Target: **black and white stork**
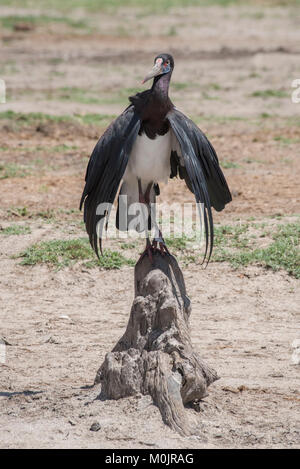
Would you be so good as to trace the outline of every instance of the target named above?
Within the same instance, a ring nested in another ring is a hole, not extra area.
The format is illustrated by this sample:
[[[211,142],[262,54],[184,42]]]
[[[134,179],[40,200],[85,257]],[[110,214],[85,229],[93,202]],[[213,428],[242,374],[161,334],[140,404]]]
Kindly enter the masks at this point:
[[[88,164],[80,207],[84,204],[84,219],[91,245],[98,256],[98,245],[102,249],[101,243],[103,226],[107,224],[110,210],[122,181],[119,195],[127,195],[128,205],[138,202],[150,206],[159,194],[159,183],[178,176],[185,180],[187,187],[194,193],[196,201],[201,208],[201,217],[205,234],[205,249],[204,260],[209,261],[213,246],[213,222],[211,206],[218,211],[223,210],[226,204],[232,200],[228,186],[219,164],[215,150],[207,138],[195,123],[174,107],[168,95],[170,81],[174,66],[173,56],[167,54],[160,54],[155,58],[154,66],[144,79],[143,83],[153,78],[152,88],[129,98],[130,104],[124,111],[107,129],[94,148]],[[169,252],[159,231],[159,236],[151,243],[147,234],[145,253],[151,256],[158,243],[161,253]],[[121,206],[119,202],[116,225],[118,229],[128,230],[128,218],[121,222]],[[105,205],[107,209],[98,211],[97,207]]]

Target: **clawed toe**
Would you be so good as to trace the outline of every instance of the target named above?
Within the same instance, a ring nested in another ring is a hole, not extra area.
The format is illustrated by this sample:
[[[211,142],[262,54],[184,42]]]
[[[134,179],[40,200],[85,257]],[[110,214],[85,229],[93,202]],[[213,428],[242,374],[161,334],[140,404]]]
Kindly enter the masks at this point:
[[[145,257],[143,256],[148,256],[151,263],[153,264],[153,254],[157,253],[158,252],[163,256],[167,255],[171,255],[162,237],[158,237],[153,239],[152,244],[148,239],[145,249],[141,254],[139,260],[143,259]]]
[[[159,250],[159,251],[163,257],[166,253],[167,254],[169,255],[170,253],[162,237],[158,237],[160,238],[154,238],[153,242],[152,243],[152,247],[155,253],[156,252]]]

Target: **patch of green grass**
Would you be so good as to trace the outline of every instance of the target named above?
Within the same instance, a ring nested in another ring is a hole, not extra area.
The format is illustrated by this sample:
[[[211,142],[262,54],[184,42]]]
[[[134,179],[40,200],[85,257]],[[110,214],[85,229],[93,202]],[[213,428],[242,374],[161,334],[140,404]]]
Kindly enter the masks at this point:
[[[198,255],[188,254],[183,257],[183,265],[186,266],[190,265],[191,264],[197,263],[197,261],[199,261]]]
[[[125,106],[128,102],[128,97],[137,93],[141,89],[133,88],[122,88],[117,90],[107,91],[102,91],[102,92],[98,89],[88,89],[76,87],[61,87],[47,92],[47,99],[52,100],[56,100],[72,102],[76,102],[86,104],[121,104]]]
[[[276,232],[274,233],[273,234],[272,238],[277,241],[278,240],[289,239],[289,241],[291,241],[293,245],[298,246],[299,246],[300,238],[300,221],[297,223],[289,223],[278,227]]]
[[[216,90],[220,90],[223,88],[217,83],[211,82],[213,83],[209,83],[207,86],[208,89]]]
[[[190,83],[180,82],[171,82],[171,87],[172,87],[177,91],[179,91],[187,88],[191,85]]]
[[[295,126],[300,127],[300,117],[296,115],[292,116],[289,116],[284,119],[285,124],[291,127]]]
[[[0,179],[15,178],[19,178],[26,177],[29,173],[30,175],[29,169],[22,165],[19,165],[15,163],[0,163]]]
[[[262,19],[266,16],[265,15],[263,11],[258,11],[254,12],[242,13],[241,16],[243,18],[251,18],[256,20],[258,19]]]
[[[36,158],[36,159],[29,161],[25,164],[11,163],[4,162],[0,164],[0,179],[15,178],[23,178],[25,177],[41,171],[44,169],[46,162],[43,160]],[[23,153],[27,152],[31,153],[44,150],[40,147],[14,147],[13,150],[18,151]],[[55,170],[57,168],[53,165],[47,165],[47,169]],[[46,151],[55,151],[48,147],[47,147]],[[61,149],[61,152],[66,150]]]
[[[271,118],[272,116],[271,114],[264,112],[260,114],[260,117],[264,119]]]
[[[56,145],[52,147],[48,148],[51,152],[60,153],[70,151],[78,150],[79,147],[75,145],[72,145],[62,144],[60,145]]]
[[[0,120],[8,120],[15,121],[26,124],[26,123],[31,124],[29,123],[50,121],[60,122],[68,120],[68,121],[72,120],[72,116],[65,116],[67,115],[62,116],[50,115],[45,113],[37,112],[24,113],[11,111],[12,110],[8,110],[0,113]]]
[[[10,60],[3,63],[0,66],[0,76],[11,74],[14,74],[19,72],[19,68],[17,66],[15,61]]]
[[[49,186],[45,184],[43,184],[39,186],[38,191],[40,193],[48,193],[49,191]]]
[[[187,237],[183,235],[182,237],[171,237],[165,238],[165,242],[168,247],[173,249],[175,250],[182,251],[186,249],[187,247]]]
[[[63,87],[54,90],[54,94],[52,93],[48,95],[49,99],[53,98],[56,100],[60,100],[72,102],[76,102],[86,104],[101,104],[101,99],[94,93],[90,90],[82,88],[76,87]]]
[[[133,96],[139,92],[144,91],[140,89],[142,88],[132,87],[124,87],[126,88],[121,88],[112,94],[111,97],[105,98],[111,101],[111,103],[114,103],[123,102],[127,104],[128,100],[128,97]]]
[[[130,243],[126,242],[128,243],[124,242],[126,243],[122,243],[120,246],[121,249],[125,250],[130,249],[134,249],[136,247],[136,243],[132,242]]]
[[[100,256],[100,259],[96,258],[90,261],[85,262],[84,265],[89,268],[96,267],[98,266],[106,270],[120,269],[121,267],[126,265],[133,266],[135,265],[136,261],[132,259],[129,259],[119,253],[120,252],[105,249],[102,256]],[[93,252],[93,256],[95,256],[94,254]]]
[[[239,168],[240,166],[240,165],[234,162],[226,160],[222,160],[221,162],[220,160],[220,166],[225,169],[235,168]]]
[[[54,240],[42,242],[33,245],[15,257],[22,258],[21,264],[26,265],[47,264],[58,269],[74,264],[74,263],[82,260],[85,267],[90,268],[98,266],[107,270],[118,269],[125,265],[133,265],[135,262],[127,258],[115,251],[108,250],[104,250],[103,255],[98,260],[96,257],[86,238],[76,238],[78,239],[66,240]]]
[[[21,113],[8,110],[9,111],[0,112],[0,120],[7,120],[13,122],[15,122],[20,125],[35,125],[39,123],[56,122],[80,122],[81,124],[88,125],[107,126],[116,116],[114,115],[86,113],[88,114],[61,115],[51,115],[44,113],[37,112],[27,113]]]
[[[251,72],[250,74],[249,72],[248,78],[260,78],[261,76],[259,73],[255,72]]]
[[[48,73],[52,76],[57,76],[62,77],[66,75],[66,72],[59,71],[55,70],[53,70]]]
[[[45,209],[47,210],[38,211],[35,215],[36,217],[41,218],[45,220],[52,220],[52,221],[56,219],[55,213],[53,209]]]
[[[13,215],[19,217],[24,217],[29,215],[29,211],[28,211],[27,207],[12,207],[8,209],[7,210],[8,215]]]
[[[212,258],[212,262],[228,262],[235,268],[252,264],[256,264],[276,271],[280,269],[284,270],[296,278],[300,278],[300,252],[299,248],[300,234],[300,218],[297,218],[295,222],[291,223],[281,224],[274,227],[273,224],[264,222],[256,223],[252,217],[248,223],[242,223],[231,225],[215,226],[214,233],[214,248]],[[183,236],[179,238],[165,238],[166,243],[173,255],[177,256],[184,265],[201,261],[201,256],[197,244],[196,237],[192,240]],[[260,247],[263,238],[266,246]]]
[[[118,37],[124,38],[129,37],[132,31],[131,32],[131,27],[130,29],[121,24],[122,25],[119,25],[115,28],[114,35]]]
[[[219,100],[219,97],[215,96],[213,96],[209,94],[205,91],[202,91],[202,97],[203,99],[212,100]]]
[[[86,113],[88,114],[81,115],[77,114],[75,115],[83,124],[90,125],[94,125],[102,127],[107,126],[116,118],[116,115],[102,114]]]
[[[89,28],[85,20],[74,20],[68,17],[55,16],[41,15],[11,15],[0,17],[0,23],[2,27],[9,29],[14,29],[14,26],[19,23],[23,23],[28,24],[33,26],[49,24],[54,23],[59,24],[63,24],[73,28],[85,29]]]
[[[261,90],[253,92],[250,96],[252,97],[271,98],[269,97],[284,98],[289,96],[289,95],[286,91],[282,90],[267,89],[265,90]]]
[[[45,7],[58,10],[59,11],[72,12],[74,9],[79,8],[95,12],[104,10],[112,12],[116,10],[120,7],[126,8],[131,7],[136,7],[152,13],[159,13],[177,7],[200,6],[204,6],[219,5],[225,7],[229,5],[247,4],[245,0],[64,0],[63,2],[60,0],[34,0],[34,7],[44,9]],[[5,5],[16,6],[24,8],[33,6],[32,0],[1,0],[1,4]]]
[[[215,227],[214,232],[214,245],[217,247],[221,247],[229,245],[236,248],[245,247],[248,245],[248,238],[245,236],[249,228],[249,224],[241,224],[237,225],[224,225],[220,227]]]
[[[58,57],[52,57],[47,60],[48,63],[52,65],[57,65],[62,63],[65,61],[62,58]]]
[[[300,258],[299,251],[289,240],[285,239],[286,240],[281,239],[280,241],[273,242],[268,248],[262,249],[256,249],[251,252],[242,252],[229,259],[233,267],[245,266],[251,264],[256,263],[264,266],[270,268],[275,271],[282,269],[286,270],[289,274],[295,276],[296,278],[300,278]]]
[[[244,159],[243,158],[243,162],[248,163],[246,164],[251,164],[256,163],[262,165],[267,163],[264,161],[259,160],[255,158],[252,158],[248,157]]]
[[[177,34],[177,30],[175,26],[173,25],[171,26],[170,26],[166,34],[166,35],[170,37],[178,35]]]
[[[13,225],[11,225],[5,228],[0,228],[0,233],[4,235],[20,235],[32,233],[30,227],[26,226],[23,226],[15,224]]]
[[[300,143],[300,139],[290,138],[285,137],[281,136],[275,136],[274,139],[276,141],[278,141],[284,145],[287,145]]]
[[[249,118],[245,117],[237,116],[223,116],[213,115],[197,116],[193,115],[195,116],[190,116],[191,119],[199,125],[206,121],[209,122],[216,122],[221,124],[225,124],[237,121],[242,121],[249,122]]]
[[[228,226],[223,233],[224,227],[220,228],[221,232],[217,230],[216,235],[216,249],[212,259],[217,262],[222,262],[227,261],[234,267],[246,266],[250,264],[258,264],[270,268],[275,271],[282,269],[286,270],[289,274],[300,279],[300,252],[299,248],[300,234],[300,223],[296,222],[278,226],[271,236],[272,240],[268,246],[264,248],[257,248],[245,238],[239,235],[247,230],[249,225],[242,225],[240,229],[242,233],[239,233],[238,228],[233,228],[233,232],[229,227],[229,237],[225,236],[228,234]],[[265,237],[271,233],[263,231],[260,237]]]
[[[40,9],[55,10],[71,14],[77,8],[97,13],[102,11],[106,11],[110,13],[117,11],[120,7],[125,8],[135,7],[142,11],[143,15],[152,14],[159,14],[164,13],[173,8],[195,6],[202,6],[209,7],[217,5],[224,8],[231,5],[243,5],[248,6],[252,4],[257,7],[257,0],[168,0],[63,0],[1,0],[1,5],[6,5],[24,8],[28,7]],[[275,6],[282,5],[286,7],[288,5],[299,5],[299,0],[273,0],[273,3],[267,2],[267,6]]]

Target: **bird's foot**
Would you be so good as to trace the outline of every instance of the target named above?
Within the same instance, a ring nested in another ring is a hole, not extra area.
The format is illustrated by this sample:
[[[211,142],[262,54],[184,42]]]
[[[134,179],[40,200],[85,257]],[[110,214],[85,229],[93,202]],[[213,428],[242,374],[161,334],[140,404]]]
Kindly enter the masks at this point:
[[[152,246],[154,253],[158,251],[158,249],[160,253],[163,257],[166,254],[170,255],[170,253],[165,243],[164,239],[160,236],[161,237],[155,238],[153,239]]]

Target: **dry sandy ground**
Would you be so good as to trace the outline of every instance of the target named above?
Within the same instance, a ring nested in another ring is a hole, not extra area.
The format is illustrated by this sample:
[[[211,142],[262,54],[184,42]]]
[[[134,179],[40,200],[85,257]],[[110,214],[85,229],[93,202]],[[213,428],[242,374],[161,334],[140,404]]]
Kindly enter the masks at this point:
[[[300,297],[296,280],[283,273],[272,273],[253,267],[241,271],[233,271],[226,265],[214,264],[204,271],[192,266],[184,272],[193,307],[191,319],[192,338],[196,349],[218,372],[221,379],[211,386],[208,397],[201,403],[201,412],[193,416],[197,423],[197,434],[192,438],[181,438],[162,424],[158,409],[154,407],[148,397],[139,396],[118,401],[95,401],[100,389],[89,389],[105,354],[121,336],[127,323],[130,305],[133,298],[133,271],[130,267],[117,272],[100,272],[96,270],[66,269],[55,274],[45,266],[25,269],[6,257],[27,242],[18,237],[18,246],[5,242],[6,256],[2,255],[2,271],[1,290],[5,311],[1,315],[1,330],[11,345],[7,347],[7,366],[1,368],[1,447],[99,447],[116,448],[149,447],[154,448],[243,447],[297,447],[299,443],[299,369],[290,363],[291,353],[290,343],[295,339],[295,327]],[[100,423],[102,429],[95,434],[88,429],[96,421]]]
[[[198,428],[193,437],[180,437],[163,424],[158,410],[145,395],[117,401],[98,401],[99,389],[92,386],[96,371],[124,330],[133,298],[133,267],[124,267],[117,272],[83,268],[80,264],[57,271],[46,266],[21,266],[13,256],[37,241],[85,236],[77,210],[88,155],[103,129],[93,125],[85,126],[77,122],[28,122],[25,126],[7,119],[0,123],[1,162],[5,164],[13,163],[26,170],[23,175],[16,174],[1,181],[1,225],[24,224],[30,227],[32,233],[16,236],[1,236],[0,335],[7,340],[5,364],[0,364],[0,447],[38,447],[153,448],[300,447],[299,390],[299,367],[291,364],[291,342],[299,336],[300,282],[283,271],[275,272],[256,266],[235,270],[227,263],[212,263],[205,271],[195,264],[184,268],[187,290],[192,301],[191,332],[195,348],[218,372],[221,379],[212,385],[198,412],[186,409]],[[290,97],[292,80],[300,77],[298,11],[294,8],[211,8],[175,9],[167,15],[144,15],[138,10],[86,16],[96,29],[91,33],[79,33],[59,25],[38,27],[28,33],[1,29],[0,77],[5,78],[8,88],[8,101],[0,111],[39,112],[60,115],[95,113],[117,115],[125,106],[129,88],[139,89],[138,81],[145,74],[157,52],[168,49],[174,54],[176,65],[173,80],[172,97],[177,106],[194,118],[209,135],[222,161],[231,163],[224,170],[233,194],[233,203],[215,217],[217,222],[230,223],[251,217],[262,222],[271,216],[300,214],[299,195],[300,105],[292,104]],[[162,189],[162,200],[193,201],[185,186],[173,182]],[[98,102],[61,98],[62,87],[81,88],[89,91]],[[254,97],[253,92],[271,90],[282,91],[282,96]],[[1,16],[25,12],[3,7]],[[97,432],[89,431],[93,422],[99,422],[102,428]],[[124,88],[124,99],[112,100]]]

